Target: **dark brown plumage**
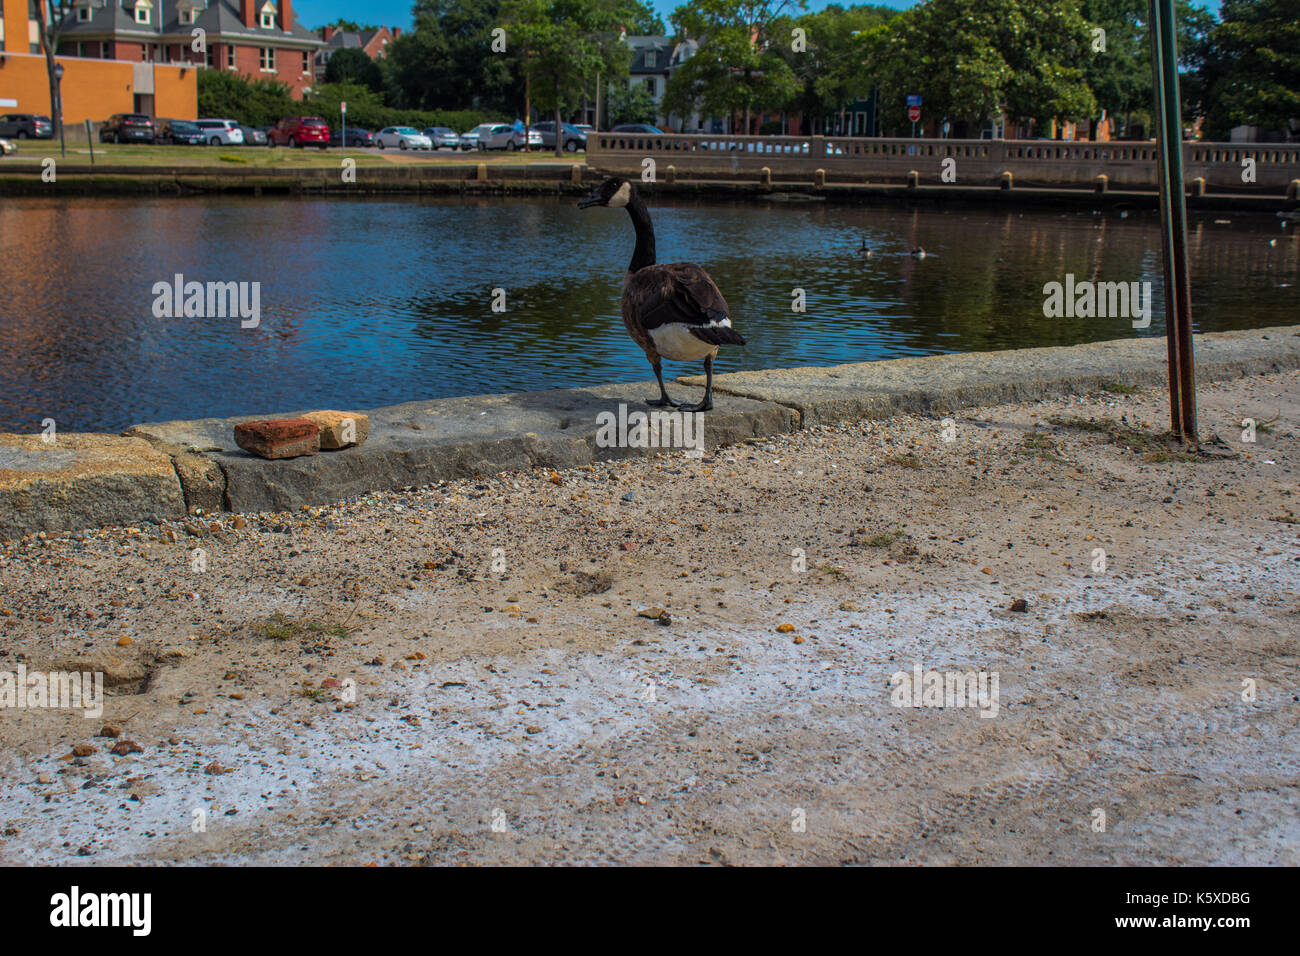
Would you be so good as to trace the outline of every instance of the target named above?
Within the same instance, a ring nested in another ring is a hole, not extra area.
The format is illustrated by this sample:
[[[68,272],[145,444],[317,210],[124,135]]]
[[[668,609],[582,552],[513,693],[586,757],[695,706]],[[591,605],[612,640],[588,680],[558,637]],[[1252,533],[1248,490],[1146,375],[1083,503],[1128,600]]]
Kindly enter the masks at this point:
[[[654,233],[649,213],[632,183],[619,178],[609,178],[580,203],[580,208],[597,205],[627,208],[636,232],[636,245],[623,286],[622,317],[631,337],[641,346],[653,368],[660,387],[660,398],[648,400],[648,404],[678,406],[689,412],[712,409],[712,362],[721,344],[745,345],[745,341],[732,327],[727,303],[706,270],[693,263],[656,264]],[[706,373],[706,391],[701,403],[683,406],[668,396],[662,380],[661,358],[677,361],[703,361]]]

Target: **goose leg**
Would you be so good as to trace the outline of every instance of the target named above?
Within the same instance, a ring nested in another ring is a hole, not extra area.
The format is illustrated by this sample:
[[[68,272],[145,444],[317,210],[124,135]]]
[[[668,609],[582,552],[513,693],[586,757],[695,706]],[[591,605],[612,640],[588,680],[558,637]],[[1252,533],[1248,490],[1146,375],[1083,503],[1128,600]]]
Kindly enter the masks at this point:
[[[675,407],[679,407],[681,403],[673,400],[668,396],[663,380],[662,373],[661,362],[657,361],[653,363],[653,367],[660,390],[660,397],[657,399],[647,399],[645,404],[656,407],[668,406]]]
[[[678,406],[682,411],[693,412],[701,412],[711,410],[713,406],[712,381],[713,369],[712,363],[713,355],[705,356],[704,363],[706,374],[706,390],[703,398],[698,404],[682,404]]]

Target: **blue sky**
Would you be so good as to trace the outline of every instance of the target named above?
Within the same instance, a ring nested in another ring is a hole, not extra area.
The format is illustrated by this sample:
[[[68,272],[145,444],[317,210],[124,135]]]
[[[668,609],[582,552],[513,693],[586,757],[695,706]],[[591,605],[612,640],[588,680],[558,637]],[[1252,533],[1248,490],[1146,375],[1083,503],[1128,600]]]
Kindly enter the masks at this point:
[[[293,6],[300,23],[310,28],[332,22],[341,17],[363,23],[372,23],[409,28],[411,23],[411,0],[300,0],[295,0]],[[680,0],[651,0],[667,25],[669,14],[680,4]],[[913,5],[916,0],[872,0],[900,10]],[[828,5],[828,0],[810,0],[809,9],[816,10]],[[1218,0],[1202,0],[1200,5],[1218,11]],[[852,0],[838,0],[844,6],[851,5]]]

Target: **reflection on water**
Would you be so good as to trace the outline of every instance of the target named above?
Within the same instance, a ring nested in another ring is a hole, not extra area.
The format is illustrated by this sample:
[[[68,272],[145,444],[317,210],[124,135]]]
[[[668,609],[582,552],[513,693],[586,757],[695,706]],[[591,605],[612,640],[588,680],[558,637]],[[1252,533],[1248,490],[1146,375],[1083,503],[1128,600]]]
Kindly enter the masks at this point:
[[[578,210],[572,200],[202,200],[0,200],[0,430],[37,431],[48,416],[63,430],[118,430],[140,421],[281,412],[304,407],[364,408],[416,399],[646,379],[651,370],[619,320],[620,281],[633,245],[630,223],[621,210]],[[705,204],[663,202],[654,207],[660,261],[695,260],[712,271],[749,346],[723,350],[718,370],[831,364],[907,355],[1065,344],[1163,332],[1158,231],[1154,214],[913,209],[899,206],[829,206],[821,203]],[[1194,216],[1190,241],[1194,314],[1199,331],[1299,322],[1300,242],[1271,215]],[[1068,274],[1100,281],[1152,281],[1156,291],[1151,329],[1135,333],[1127,319],[1045,319],[1043,286]],[[261,325],[241,330],[239,318],[154,318],[152,286],[179,273],[188,280],[261,283]],[[507,312],[492,312],[492,289],[505,288]],[[806,291],[806,313],[791,311],[795,288]],[[665,363],[670,375],[699,370]]]

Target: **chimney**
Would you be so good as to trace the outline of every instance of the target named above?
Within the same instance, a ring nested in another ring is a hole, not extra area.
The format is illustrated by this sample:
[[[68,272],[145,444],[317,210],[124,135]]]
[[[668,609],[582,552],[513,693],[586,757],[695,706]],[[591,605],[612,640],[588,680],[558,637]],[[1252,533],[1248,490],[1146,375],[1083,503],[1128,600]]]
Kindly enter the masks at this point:
[[[292,30],[294,21],[291,0],[278,0],[279,18],[279,25],[282,31],[288,32]]]
[[[390,30],[390,34],[394,40],[401,36],[401,27],[392,27]]]
[[[328,42],[334,34],[336,28],[333,26],[326,26],[322,28],[322,40]]]
[[[255,28],[258,26],[258,16],[256,6],[256,0],[241,0],[241,18],[245,26]]]

